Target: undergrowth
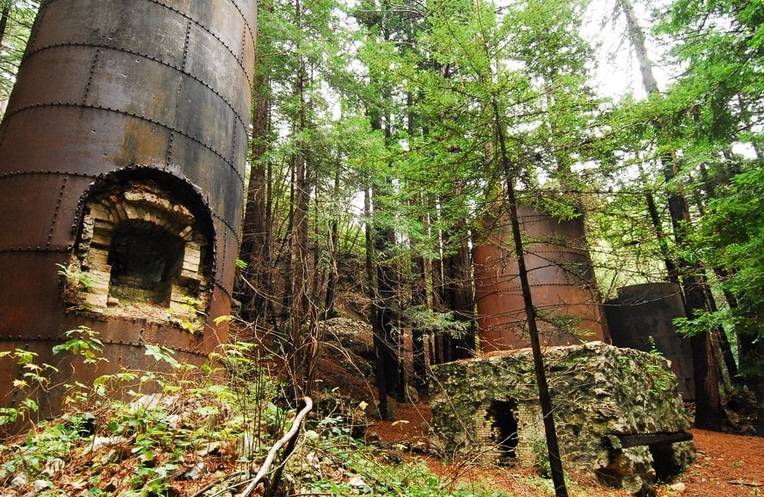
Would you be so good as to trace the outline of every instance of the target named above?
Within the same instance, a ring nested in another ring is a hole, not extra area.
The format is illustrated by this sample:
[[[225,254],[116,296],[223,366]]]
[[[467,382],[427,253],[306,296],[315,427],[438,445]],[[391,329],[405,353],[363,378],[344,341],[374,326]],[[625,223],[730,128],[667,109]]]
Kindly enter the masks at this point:
[[[70,385],[65,413],[58,418],[33,424],[27,433],[5,440],[0,447],[0,486],[3,497],[19,497],[31,492],[42,497],[74,496],[91,497],[157,497],[162,496],[233,497],[245,487],[259,467],[271,445],[287,431],[296,412],[284,402],[283,386],[260,367],[256,348],[250,344],[242,343],[224,347],[206,367],[196,368],[178,363],[167,348],[147,347],[146,354],[173,367],[175,374],[127,371],[99,378],[94,385]],[[425,463],[405,461],[351,436],[358,431],[353,424],[359,408],[339,399],[330,412],[316,412],[305,427],[292,457],[286,464],[279,495],[361,495],[419,497],[498,497],[506,495],[479,484],[459,485],[444,480],[429,471]],[[90,333],[81,333],[82,343],[69,342],[62,352],[81,355],[91,362],[99,351],[98,339]],[[11,422],[34,411],[30,410],[5,418]],[[29,365],[32,358],[24,356],[20,358]],[[121,400],[114,399],[115,392],[121,392]]]

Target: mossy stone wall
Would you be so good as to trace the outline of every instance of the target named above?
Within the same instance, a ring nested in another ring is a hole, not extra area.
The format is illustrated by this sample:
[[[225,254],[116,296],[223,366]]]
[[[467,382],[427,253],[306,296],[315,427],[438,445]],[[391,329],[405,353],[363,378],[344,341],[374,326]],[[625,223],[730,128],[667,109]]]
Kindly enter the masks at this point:
[[[630,349],[622,349],[599,342],[592,342],[583,345],[546,348],[544,355],[564,462],[568,468],[594,473],[604,482],[636,492],[652,486],[656,479],[650,446],[620,449],[618,435],[686,432],[690,426],[675,378],[666,360],[660,356]],[[543,465],[546,449],[531,350],[522,349],[491,354],[485,357],[434,366],[430,386],[433,417],[430,439],[432,447],[448,457],[470,456],[488,465],[504,460],[498,444],[500,437],[494,422],[488,413],[493,401],[509,401],[516,407],[512,413],[518,427],[515,463],[524,466]],[[670,456],[679,472],[693,457],[692,442],[668,444]],[[603,442],[607,438],[612,448]]]

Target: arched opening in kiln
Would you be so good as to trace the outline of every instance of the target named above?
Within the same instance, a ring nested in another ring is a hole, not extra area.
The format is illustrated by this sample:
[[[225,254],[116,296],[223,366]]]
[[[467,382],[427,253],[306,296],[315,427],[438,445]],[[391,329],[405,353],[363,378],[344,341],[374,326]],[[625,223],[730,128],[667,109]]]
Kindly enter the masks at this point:
[[[495,442],[499,452],[498,465],[510,465],[515,463],[517,457],[518,435],[518,424],[515,415],[517,408],[517,403],[512,400],[501,401],[496,400],[491,403],[486,413],[486,418],[491,424],[491,438]]]
[[[658,481],[663,482],[669,482],[679,475],[682,471],[682,467],[675,459],[671,443],[659,443],[650,445],[649,449],[653,459],[653,469],[655,470]]]
[[[207,207],[196,199],[194,192],[183,191],[189,187],[180,180],[160,172],[139,171],[128,177],[117,176],[99,185],[85,198],[77,243],[68,268],[66,299],[70,307],[111,316],[147,319],[156,322],[171,322],[193,331],[202,325],[211,289],[213,237]]]

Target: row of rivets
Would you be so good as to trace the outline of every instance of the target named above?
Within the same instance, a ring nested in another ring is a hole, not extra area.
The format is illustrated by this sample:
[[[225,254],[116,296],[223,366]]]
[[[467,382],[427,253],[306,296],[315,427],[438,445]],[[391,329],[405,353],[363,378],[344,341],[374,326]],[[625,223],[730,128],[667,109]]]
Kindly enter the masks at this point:
[[[157,63],[175,70],[192,79],[210,91],[223,101],[229,108],[245,131],[248,132],[248,127],[246,122],[239,114],[232,103],[216,89],[203,80],[185,71],[181,68],[169,62],[164,61],[154,56],[130,49],[101,44],[78,42],[67,42],[48,45],[39,48],[27,54],[27,59],[37,54],[51,49],[72,47],[93,48],[105,50],[111,50],[137,56]]]
[[[90,65],[87,83],[86,84],[81,104],[84,105],[87,103],[87,99],[89,95],[98,61],[100,56],[101,51],[97,48],[94,54]]]
[[[33,336],[27,335],[0,335],[0,343],[13,341],[26,342],[42,342],[59,343],[63,338],[59,339],[37,335]],[[101,339],[102,343],[109,345],[117,345],[137,347],[145,347],[145,342],[138,342],[122,340],[107,340]],[[203,356],[208,355],[193,349],[189,349],[181,347],[167,347],[173,350],[190,354]]]
[[[31,175],[61,175],[74,177],[97,178],[97,175],[59,170],[33,170],[25,171],[15,170],[0,174],[0,179],[18,176]]]
[[[51,224],[48,235],[47,244],[49,248],[52,244],[53,238],[55,231],[59,214],[63,200],[64,195],[68,181],[68,177],[65,175],[62,181],[53,215]]]
[[[220,152],[210,145],[198,138],[188,134],[169,125],[148,117],[122,110],[114,108],[90,104],[86,105],[68,102],[52,102],[50,103],[43,103],[33,104],[12,110],[5,118],[7,120],[19,113],[29,110],[50,107],[66,107],[83,108],[103,111],[115,113],[142,120],[174,132],[194,142],[210,151],[229,166],[231,170],[235,173],[240,183],[244,186],[244,179],[233,163]]]
[[[242,18],[247,31],[248,31],[253,41],[253,44],[256,48],[256,36],[245,15],[236,0],[231,0],[234,7],[239,13]],[[244,61],[244,46],[246,42],[245,38],[243,35],[242,46],[242,51],[241,60]]]
[[[235,54],[233,50],[218,34],[214,32],[207,26],[200,21],[194,18],[177,8],[167,4],[159,0],[144,0],[162,7],[175,13],[192,22],[206,32],[221,44],[237,62],[251,86],[253,83],[253,79],[245,67],[242,60]],[[57,0],[49,0],[43,7],[47,8],[50,5],[54,4]],[[244,21],[246,25],[246,19]]]
[[[5,248],[0,248],[0,254],[12,254],[35,253],[41,252],[58,253],[65,253],[72,249],[71,245],[63,246],[43,246],[38,245],[38,246],[15,247]]]
[[[30,175],[61,175],[73,177],[80,177],[94,179],[101,179],[118,171],[113,171],[97,175],[84,173],[56,170],[40,170],[20,171],[16,170],[3,173],[0,173],[0,180],[19,176]],[[240,235],[228,221],[220,215],[213,211],[210,207],[207,195],[201,195],[206,198],[204,200],[205,207],[210,211],[212,217],[223,223],[226,228],[235,236],[238,242],[240,242]],[[199,189],[189,181],[184,178],[180,177],[168,167],[129,166],[118,170],[121,171],[144,168],[161,170],[180,178],[186,183],[199,193]],[[77,212],[81,213],[82,206],[84,205],[84,197],[88,197],[87,193],[79,202]],[[79,223],[75,220],[73,227],[73,232],[76,232]]]

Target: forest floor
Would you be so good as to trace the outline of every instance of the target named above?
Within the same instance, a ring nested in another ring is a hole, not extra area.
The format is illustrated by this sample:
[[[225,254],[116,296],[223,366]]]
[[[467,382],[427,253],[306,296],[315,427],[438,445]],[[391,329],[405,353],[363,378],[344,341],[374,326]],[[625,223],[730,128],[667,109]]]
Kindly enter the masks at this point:
[[[764,496],[764,438],[760,437],[745,436],[699,430],[693,430],[694,438],[700,456],[682,476],[681,481],[687,485],[686,497],[749,497]]]
[[[659,497],[666,497],[680,495],[688,497],[764,497],[764,438],[713,432],[693,429],[694,438],[698,452],[698,458],[677,481],[685,484],[685,490],[680,493],[665,486],[659,489]],[[524,497],[538,496],[539,488],[533,470],[470,467],[456,464],[446,464],[430,456],[424,458],[431,470],[445,479],[454,478],[464,481],[478,480],[494,482],[498,488],[506,490],[513,496]],[[369,427],[367,436],[392,445],[403,442],[409,446],[426,445],[431,413],[426,401],[413,405],[398,406],[396,421],[378,421]],[[573,489],[573,495],[597,497],[617,497],[630,495],[622,491],[601,487],[578,476],[579,490]]]

